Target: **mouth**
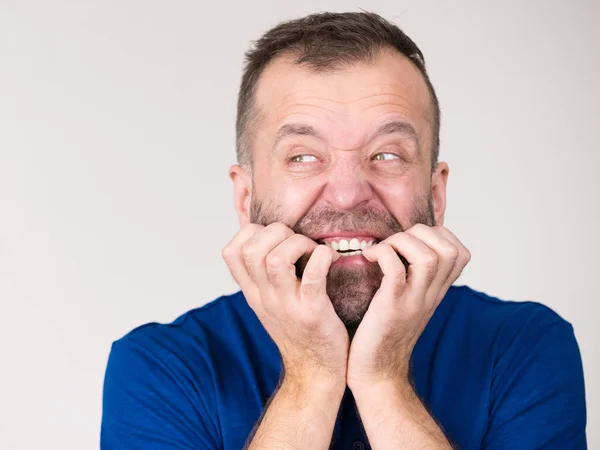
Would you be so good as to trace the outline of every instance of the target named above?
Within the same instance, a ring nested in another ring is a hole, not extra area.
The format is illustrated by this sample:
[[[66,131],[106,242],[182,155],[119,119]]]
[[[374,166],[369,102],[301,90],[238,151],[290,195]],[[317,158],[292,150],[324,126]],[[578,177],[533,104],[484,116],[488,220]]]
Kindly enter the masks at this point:
[[[334,249],[340,256],[344,257],[361,255],[363,249],[370,247],[382,241],[380,239],[373,236],[358,236],[347,236],[341,237],[337,236],[333,236],[316,240],[317,243],[327,245]]]

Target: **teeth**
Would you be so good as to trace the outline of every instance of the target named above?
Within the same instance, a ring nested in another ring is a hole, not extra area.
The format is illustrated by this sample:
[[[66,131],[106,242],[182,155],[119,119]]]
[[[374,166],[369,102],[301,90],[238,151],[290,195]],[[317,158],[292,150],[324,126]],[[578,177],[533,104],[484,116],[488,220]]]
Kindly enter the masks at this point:
[[[365,241],[359,241],[355,238],[353,238],[349,241],[345,239],[340,239],[339,242],[334,241],[326,245],[331,246],[334,250],[338,251],[342,251],[355,250],[341,254],[343,256],[349,256],[361,254],[363,249],[374,245],[375,240]]]
[[[344,253],[340,253],[341,258],[342,257],[346,257],[351,256],[363,254],[361,250],[357,250],[357,251],[348,252]]]

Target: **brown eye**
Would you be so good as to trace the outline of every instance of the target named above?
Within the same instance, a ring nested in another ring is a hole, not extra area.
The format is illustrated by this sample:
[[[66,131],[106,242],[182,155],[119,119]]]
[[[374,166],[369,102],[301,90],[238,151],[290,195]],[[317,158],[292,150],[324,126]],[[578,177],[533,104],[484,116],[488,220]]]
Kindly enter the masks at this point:
[[[373,160],[381,160],[381,161],[385,160],[389,160],[395,158],[400,158],[396,155],[391,153],[383,152],[381,153],[379,153],[373,156]],[[384,156],[387,155],[388,157]]]

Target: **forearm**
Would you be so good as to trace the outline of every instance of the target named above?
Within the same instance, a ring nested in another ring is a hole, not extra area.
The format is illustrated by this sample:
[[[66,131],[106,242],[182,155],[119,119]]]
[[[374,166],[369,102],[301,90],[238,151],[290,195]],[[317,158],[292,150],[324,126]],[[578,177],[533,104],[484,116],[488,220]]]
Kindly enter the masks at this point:
[[[312,386],[306,387],[284,380],[271,401],[263,416],[259,426],[251,440],[248,450],[282,449],[328,449],[332,438],[335,422],[344,391],[346,385],[331,387],[326,384],[316,383]]]
[[[361,390],[353,391],[359,413],[372,449],[407,448],[432,449],[453,449],[440,428],[424,406],[408,382],[401,385],[391,383],[378,385],[372,385]]]

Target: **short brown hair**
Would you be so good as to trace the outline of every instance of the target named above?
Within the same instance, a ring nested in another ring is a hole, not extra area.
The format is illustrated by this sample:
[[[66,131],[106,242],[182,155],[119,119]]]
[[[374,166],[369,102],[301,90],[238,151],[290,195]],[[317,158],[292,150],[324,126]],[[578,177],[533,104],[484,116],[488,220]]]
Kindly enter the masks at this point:
[[[439,152],[440,110],[437,96],[426,71],[424,56],[415,43],[398,27],[375,13],[363,12],[330,13],[324,12],[281,23],[268,31],[257,40],[245,54],[245,65],[238,97],[236,127],[236,152],[238,164],[251,170],[253,162],[251,144],[258,113],[254,105],[255,94],[258,80],[268,63],[278,56],[293,54],[297,65],[304,65],[317,72],[337,69],[354,63],[372,61],[382,49],[392,48],[409,58],[423,76],[431,97],[433,112],[433,131],[431,157],[432,171],[437,163]]]

